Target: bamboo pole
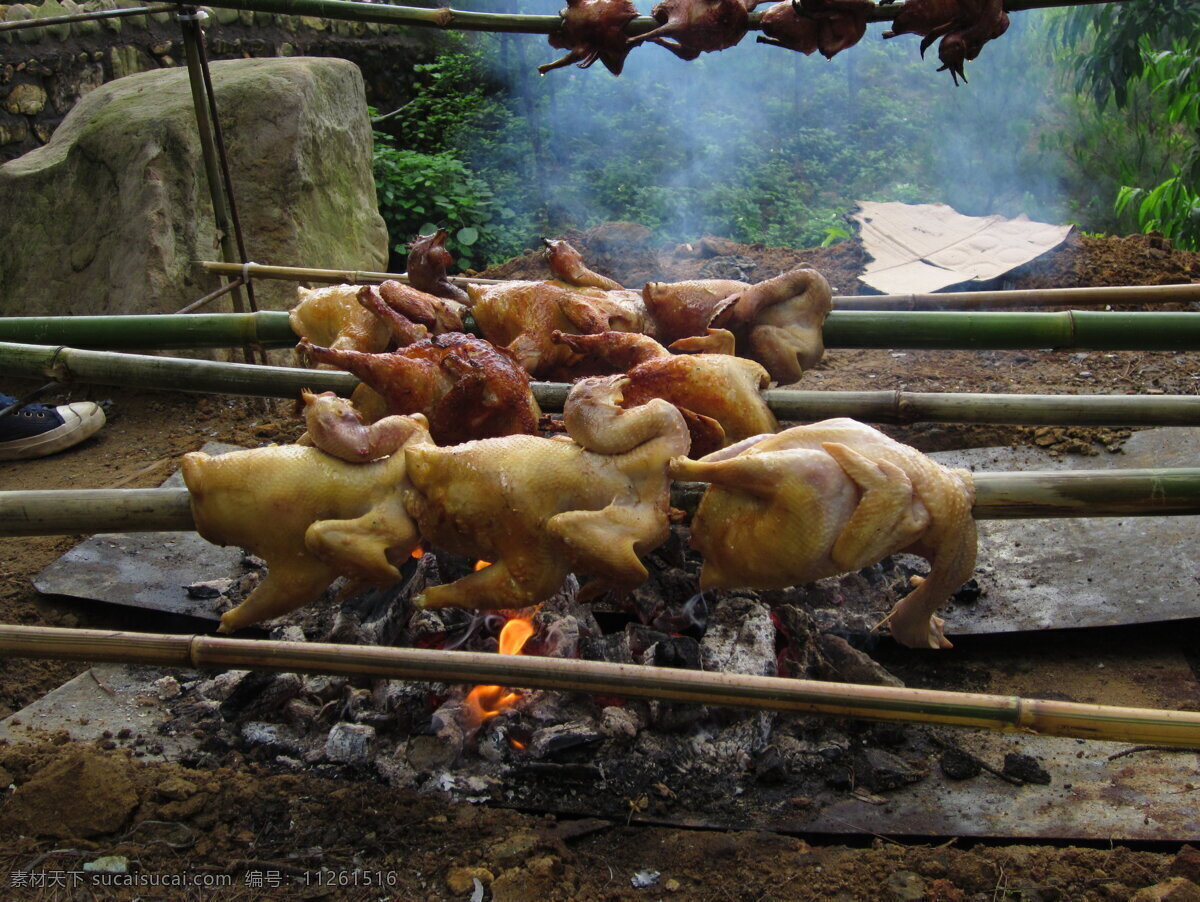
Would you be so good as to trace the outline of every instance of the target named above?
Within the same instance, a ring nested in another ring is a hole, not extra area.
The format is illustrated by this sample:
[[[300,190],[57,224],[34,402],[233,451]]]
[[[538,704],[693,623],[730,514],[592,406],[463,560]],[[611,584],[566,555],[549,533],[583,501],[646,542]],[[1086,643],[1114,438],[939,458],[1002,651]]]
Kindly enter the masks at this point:
[[[975,497],[972,514],[976,520],[1056,518],[1200,515],[1200,467],[1065,471],[993,472],[974,473]],[[18,490],[0,492],[0,537],[113,532],[194,531],[189,491],[181,486],[149,489],[96,489]],[[672,506],[693,512],[706,486],[702,483],[675,483],[671,499]]]
[[[26,28],[51,26],[76,22],[157,14],[161,12],[175,12],[179,6],[173,3],[163,3],[144,6],[97,10],[47,17],[0,22],[0,33]]]
[[[558,15],[524,15],[471,12],[444,7],[437,9],[412,8],[343,0],[217,0],[206,5],[210,7],[257,11],[283,15],[298,15],[386,24],[459,30],[539,34],[547,34],[557,31],[562,23]],[[1006,0],[1005,8],[1010,11],[1116,2],[1129,2],[1129,0]],[[889,21],[895,17],[900,4],[881,4],[867,12],[867,21]],[[631,36],[643,34],[659,25],[654,19],[642,15],[626,25],[625,32]],[[750,15],[750,29],[760,28],[761,11]]]
[[[786,421],[815,421],[835,416],[848,416],[872,423],[907,424],[920,422],[983,423],[997,425],[1153,426],[1200,426],[1200,395],[1057,395],[960,393],[925,393],[898,391],[814,391],[771,388],[762,394],[776,418]],[[49,378],[62,382],[89,382],[188,392],[299,399],[301,388],[350,396],[360,380],[342,371],[305,369],[153,356],[145,356],[47,346],[0,343],[0,374]],[[533,382],[530,388],[544,411],[561,411],[570,386],[563,383]]]
[[[834,296],[834,307],[839,310],[973,310],[1010,307],[1067,307],[1200,302],[1200,283],[1172,285],[1078,287],[1074,288],[979,291],[916,294]],[[292,267],[251,263],[246,266],[251,277],[288,281],[339,284],[378,284],[389,279],[408,282],[408,274],[380,272]],[[201,260],[197,266],[207,273],[225,275],[242,275],[243,265]],[[457,284],[500,284],[507,280],[485,279],[467,276],[455,276],[450,279]]]
[[[835,310],[826,319],[822,333],[826,348],[874,348],[1000,350],[1054,349],[1191,351],[1200,349],[1200,315],[1189,312],[1119,312],[1070,310],[1050,312]],[[259,311],[255,313],[149,314],[108,316],[0,317],[0,341],[71,345],[76,347],[134,350],[160,350],[182,348],[227,347],[240,341],[253,340],[266,347],[293,346],[298,339],[291,329],[287,311]]]
[[[471,684],[498,684],[515,688],[553,690],[840,717],[962,727],[1143,744],[1188,747],[1200,746],[1200,713],[1111,706],[952,691],[888,687],[531,656],[391,647],[239,639],[202,636],[6,625],[0,627],[0,656],[193,668],[237,669]]]

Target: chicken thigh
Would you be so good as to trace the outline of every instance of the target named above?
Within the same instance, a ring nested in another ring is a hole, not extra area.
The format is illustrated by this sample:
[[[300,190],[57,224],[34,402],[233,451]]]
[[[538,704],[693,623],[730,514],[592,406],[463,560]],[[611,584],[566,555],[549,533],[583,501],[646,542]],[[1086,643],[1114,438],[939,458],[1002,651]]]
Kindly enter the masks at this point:
[[[976,556],[976,527],[972,516],[973,484],[968,471],[952,470],[856,421],[840,418],[748,439],[695,462],[681,457],[672,462],[671,473],[677,479],[710,482],[692,522],[692,544],[705,557],[699,585],[703,588],[777,588],[802,584],[871,565],[891,553],[914,553],[932,562],[929,576],[913,578],[914,590],[897,602],[888,618],[895,640],[910,647],[950,648],[935,610],[972,575]]]
[[[428,588],[413,603],[425,607],[521,608],[553,596],[571,571],[592,577],[580,597],[591,598],[608,589],[629,590],[643,582],[648,573],[639,559],[667,538],[670,489],[667,465],[671,458],[688,452],[689,436],[681,414],[671,404],[657,399],[626,411],[621,405],[624,377],[584,379],[573,387],[564,406],[564,418],[571,440],[518,436],[481,440],[443,449],[426,442],[409,443],[404,450],[411,487],[405,501],[427,542],[494,563],[450,584]]]

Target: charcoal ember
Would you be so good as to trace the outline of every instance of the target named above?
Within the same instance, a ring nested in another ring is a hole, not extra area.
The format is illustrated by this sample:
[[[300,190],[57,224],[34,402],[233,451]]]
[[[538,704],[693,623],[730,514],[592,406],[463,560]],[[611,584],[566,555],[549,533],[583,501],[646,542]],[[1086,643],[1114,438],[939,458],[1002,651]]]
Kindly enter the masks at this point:
[[[599,728],[606,737],[619,740],[630,740],[637,736],[638,732],[644,724],[640,714],[643,709],[633,706],[615,706],[611,705],[603,708],[600,717]]]
[[[654,666],[696,670],[702,669],[700,643],[688,636],[668,636],[657,642],[649,649],[644,657],[643,662]]]
[[[300,733],[307,733],[315,724],[319,711],[319,707],[301,698],[292,698],[284,705],[281,713],[284,723]]]
[[[325,746],[325,756],[332,761],[348,764],[365,764],[374,756],[375,730],[367,725],[341,722],[334,725],[329,731]]]
[[[194,599],[213,599],[226,594],[235,583],[233,578],[220,578],[212,580],[196,582],[183,587],[188,597]]]
[[[240,681],[220,706],[221,715],[227,720],[255,718],[280,710],[290,699],[298,697],[305,690],[305,680],[295,673],[252,673]]]
[[[769,745],[763,749],[754,757],[753,766],[754,777],[757,782],[769,785],[777,785],[787,782],[789,775],[787,760],[780,748],[775,745]]]
[[[372,688],[372,704],[377,711],[393,716],[396,728],[410,733],[414,724],[428,718],[436,707],[435,698],[444,697],[448,690],[446,684],[430,684],[399,680],[378,680]]]
[[[823,666],[819,666],[818,672],[821,677],[833,681],[861,684],[903,687],[905,684],[864,652],[855,648],[842,637],[827,633],[821,633],[815,641],[821,656]]]
[[[199,730],[204,733],[211,733],[219,730],[223,723],[218,702],[201,696],[196,696],[179,701],[172,708],[173,716],[158,726],[158,733],[165,735],[172,735]]]
[[[278,625],[269,631],[269,638],[274,641],[297,642],[303,642],[307,641],[303,628],[295,624]]]
[[[581,626],[579,621],[573,614],[552,610],[539,609],[532,619],[535,632],[522,648],[524,654],[542,657],[573,658],[577,656],[581,635]]]
[[[896,755],[881,749],[867,748],[858,751],[853,759],[853,772],[856,785],[863,786],[875,793],[893,790],[918,782],[926,777],[927,773],[922,769],[915,767]]]
[[[816,646],[817,631],[812,617],[807,610],[791,604],[779,604],[772,607],[772,616],[777,632],[776,641],[777,653],[776,660],[777,672],[782,675],[804,678],[817,675],[822,660]]]
[[[960,604],[972,604],[977,601],[983,593],[983,589],[976,578],[971,578],[957,591],[951,596],[951,600],[955,603]]]
[[[705,593],[701,592],[688,596],[686,592],[674,593],[674,597],[685,598],[682,602],[669,604],[652,622],[653,627],[665,633],[685,635],[698,640],[703,638],[707,630],[710,613],[710,606]]]
[[[263,747],[281,754],[296,754],[302,751],[303,746],[299,736],[287,726],[271,722],[249,721],[242,725],[240,732],[243,743],[250,748]]]
[[[963,780],[977,777],[982,771],[982,763],[974,756],[956,747],[952,747],[945,750],[939,758],[939,767],[944,776],[953,780]]]
[[[742,596],[727,596],[716,604],[701,646],[704,669],[711,671],[769,676],[776,675],[775,629],[767,606],[759,600]]]
[[[212,678],[199,683],[196,688],[197,693],[207,699],[219,702],[226,700],[234,691],[240,682],[250,676],[251,672],[243,670],[230,670],[219,674]]]
[[[480,621],[475,612],[456,608],[417,610],[409,619],[406,626],[408,643],[418,648],[456,648],[461,646],[480,625]]]
[[[709,718],[710,710],[707,706],[690,703],[668,702],[653,700],[648,703],[649,721],[656,729],[665,733],[684,732]]]
[[[1006,776],[1028,783],[1043,785],[1051,784],[1051,775],[1041,767],[1037,759],[1030,755],[1022,753],[1009,753],[1005,755],[1002,773]]]
[[[662,591],[653,580],[648,580],[623,598],[620,603],[621,608],[629,611],[636,620],[642,623],[647,623],[651,621],[663,610],[665,603]]]
[[[644,657],[648,650],[658,642],[670,638],[667,634],[656,630],[643,624],[630,622],[626,625],[625,630],[632,655],[636,663],[644,663]]]
[[[311,675],[303,678],[303,689],[302,694],[308,698],[312,698],[324,703],[343,697],[348,681],[347,677],[326,675]]]
[[[418,772],[427,773],[452,766],[461,755],[468,739],[478,728],[478,723],[474,716],[467,711],[462,701],[454,700],[439,707],[431,716],[428,723],[416,730],[409,740],[406,751],[407,762]]]
[[[756,261],[743,255],[731,254],[722,254],[708,259],[700,266],[699,277],[706,279],[722,279],[742,281],[751,281],[751,275],[758,265]]]
[[[628,664],[635,663],[631,648],[628,634],[623,631],[606,635],[583,638],[580,642],[579,647],[580,655],[583,659]]]
[[[337,611],[333,624],[325,641],[337,644],[348,645],[361,645],[374,644],[372,634],[363,627],[358,613],[351,608],[343,607]]]
[[[553,725],[536,730],[529,739],[528,751],[532,757],[539,759],[554,755],[584,745],[596,742],[605,738],[592,719],[586,718]]]

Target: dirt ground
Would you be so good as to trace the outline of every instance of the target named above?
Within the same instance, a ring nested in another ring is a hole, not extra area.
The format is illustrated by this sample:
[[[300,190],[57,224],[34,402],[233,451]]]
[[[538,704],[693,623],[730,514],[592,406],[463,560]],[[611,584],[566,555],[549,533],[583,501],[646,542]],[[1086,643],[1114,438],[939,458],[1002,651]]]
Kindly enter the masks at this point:
[[[1053,900],[1200,899],[1200,854],[1178,846],[1084,848],[1044,843],[925,841],[866,835],[856,841],[755,831],[680,829],[652,824],[632,810],[627,822],[557,818],[553,815],[458,803],[387,788],[372,776],[334,778],[280,772],[232,752],[212,770],[140,761],[110,741],[83,748],[49,734],[41,744],[0,746],[0,786],[11,787],[0,807],[0,890],[5,898],[135,899],[266,898],[573,900],[678,898],[702,900],[1029,899]],[[158,486],[183,455],[213,440],[250,446],[294,440],[302,430],[290,404],[80,385],[68,397],[103,402],[110,422],[93,440],[49,459],[0,464],[0,490]],[[1194,352],[967,352],[831,350],[800,388],[1005,392],[1195,394],[1200,383],[1200,364]],[[692,278],[707,264],[757,267],[763,277],[806,260],[825,274],[841,294],[859,294],[863,251],[854,242],[803,251],[751,247],[716,241],[654,253],[634,226],[572,236],[595,267],[625,281]],[[1072,237],[1064,247],[1006,277],[1003,288],[1179,283],[1200,280],[1200,255],[1181,253],[1159,239]],[[161,617],[39,596],[30,580],[82,537],[0,538],[0,617],[5,623],[195,631]],[[1100,454],[1119,453],[1124,430],[942,426],[888,430],[926,451],[1007,443]],[[80,664],[0,660],[0,715],[9,715],[87,668]],[[141,885],[94,884],[82,865],[106,855],[124,856],[144,879]],[[536,276],[538,260],[532,254],[486,274],[492,277]],[[8,393],[30,391],[31,382],[4,386]]]

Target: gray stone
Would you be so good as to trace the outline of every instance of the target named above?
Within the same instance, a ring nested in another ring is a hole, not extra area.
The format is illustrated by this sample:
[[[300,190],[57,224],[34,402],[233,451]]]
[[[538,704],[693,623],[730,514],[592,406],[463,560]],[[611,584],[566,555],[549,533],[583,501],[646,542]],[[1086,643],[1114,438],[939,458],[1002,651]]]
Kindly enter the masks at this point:
[[[20,83],[13,86],[4,100],[3,107],[7,112],[17,115],[35,115],[41,112],[45,106],[47,98],[46,91],[39,85],[31,83]]]
[[[333,761],[351,764],[363,764],[371,759],[374,749],[375,729],[367,725],[342,722],[334,725],[328,734],[325,749],[326,756]]]
[[[0,304],[8,315],[170,313],[211,290],[216,281],[195,272],[194,261],[216,258],[216,237],[186,70],[164,69],[121,78],[89,93],[76,104],[45,146],[0,166],[0,209],[20,209],[23,215],[0,220]],[[368,270],[386,269],[388,236],[377,210],[371,167],[371,135],[361,75],[352,62],[303,58],[217,61],[212,70],[249,259],[262,262]],[[285,309],[295,302],[294,285],[258,282],[255,296],[261,308]]]

